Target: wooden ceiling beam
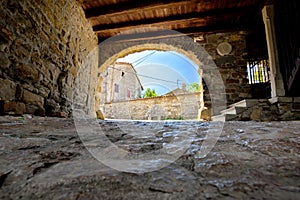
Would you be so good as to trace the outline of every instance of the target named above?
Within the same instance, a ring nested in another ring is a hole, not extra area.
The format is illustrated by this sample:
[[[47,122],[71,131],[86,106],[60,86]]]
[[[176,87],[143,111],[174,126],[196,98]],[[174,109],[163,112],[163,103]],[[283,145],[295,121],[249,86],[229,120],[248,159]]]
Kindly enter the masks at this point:
[[[260,11],[261,10],[257,10],[257,7],[246,7],[242,8],[235,8],[223,10],[215,10],[207,12],[199,13],[192,13],[181,15],[177,15],[161,18],[148,19],[128,22],[116,23],[117,24],[98,25],[93,27],[93,30],[98,33],[102,33],[115,32],[115,31],[119,32],[136,28],[147,27],[151,26],[162,27],[162,23],[166,25],[172,23],[191,23],[194,21],[200,21],[200,20],[209,22],[212,21],[221,21],[226,18],[230,18],[238,20],[242,16],[253,16],[253,13],[257,13],[254,15],[259,15]],[[197,23],[193,23],[193,26],[197,27]]]
[[[231,19],[225,20],[221,23],[217,21],[206,26],[200,27],[193,27],[178,29],[175,30],[182,33],[183,33],[187,35],[193,35],[201,33],[220,32],[230,31],[245,30],[253,30],[254,28],[258,29],[260,28],[264,28],[263,21],[260,17],[261,16],[257,16],[257,18],[254,18],[250,19],[246,17],[242,17],[238,19]]]
[[[128,42],[139,41],[154,40],[168,38],[191,36],[201,33],[209,33],[216,32],[221,33],[219,32],[231,31],[244,30],[246,29],[237,28],[230,25],[224,25],[220,27],[212,26],[208,26],[188,28],[175,30],[174,32],[170,32],[166,30],[161,30],[149,32],[132,34],[124,34],[118,35],[114,37],[110,40],[106,41],[104,40],[110,39],[106,37],[98,37],[99,44],[100,43],[104,41],[110,43],[118,42]]]
[[[114,37],[110,42],[124,42],[149,40],[166,38],[171,37],[176,37],[189,36],[196,35],[200,33],[226,32],[230,31],[249,30],[263,28],[262,20],[258,17],[255,19],[243,18],[239,19],[238,23],[230,21],[224,21],[224,23],[216,23],[205,26],[199,27],[192,27],[177,29],[173,31],[163,30],[154,31],[142,33],[126,34],[121,34]],[[98,36],[99,43],[104,41],[110,37],[104,37]]]
[[[181,3],[194,1],[196,0],[187,1],[189,0],[162,0],[164,1],[158,0],[127,0],[129,1],[122,2],[115,4],[106,5],[106,6],[97,7],[85,10],[85,14],[87,19],[100,16],[114,14],[118,13],[125,12],[128,10],[139,10],[144,9],[148,7],[154,7],[162,5],[174,5],[181,2]]]

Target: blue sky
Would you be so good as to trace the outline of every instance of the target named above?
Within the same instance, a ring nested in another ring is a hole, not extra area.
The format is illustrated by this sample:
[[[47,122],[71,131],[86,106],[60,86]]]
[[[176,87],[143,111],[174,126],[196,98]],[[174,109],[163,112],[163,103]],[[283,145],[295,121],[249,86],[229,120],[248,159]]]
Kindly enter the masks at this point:
[[[120,58],[116,61],[121,62],[127,62],[132,64],[137,72],[139,78],[145,90],[148,88],[154,89],[160,95],[164,94],[177,88],[182,86],[183,83],[188,84],[195,82],[199,83],[198,66],[186,57],[173,51],[164,51],[148,50],[146,51],[138,52],[127,56],[123,58]]]

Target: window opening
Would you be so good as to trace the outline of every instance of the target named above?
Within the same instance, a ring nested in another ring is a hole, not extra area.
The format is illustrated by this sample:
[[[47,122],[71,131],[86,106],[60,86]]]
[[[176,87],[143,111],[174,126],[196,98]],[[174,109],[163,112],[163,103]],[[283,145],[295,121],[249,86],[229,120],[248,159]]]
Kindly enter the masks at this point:
[[[265,83],[269,82],[269,64],[268,60],[264,59],[262,60],[258,60],[248,61],[247,64],[247,68],[249,84]]]
[[[114,90],[117,94],[119,91],[119,85],[117,84],[115,84],[114,87],[115,90]]]

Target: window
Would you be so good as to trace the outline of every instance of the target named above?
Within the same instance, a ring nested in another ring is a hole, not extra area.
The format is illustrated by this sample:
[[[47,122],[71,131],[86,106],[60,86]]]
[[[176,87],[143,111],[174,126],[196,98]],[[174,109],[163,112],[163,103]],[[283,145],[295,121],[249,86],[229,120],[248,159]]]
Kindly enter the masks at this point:
[[[264,83],[269,82],[269,72],[268,74],[269,65],[268,60],[261,60],[257,61],[248,61],[247,65],[247,69],[248,75],[249,84]]]
[[[127,97],[130,98],[131,98],[131,94],[129,89],[127,89]]]
[[[115,93],[118,93],[119,91],[119,86],[120,85],[116,84],[115,83],[114,88]]]

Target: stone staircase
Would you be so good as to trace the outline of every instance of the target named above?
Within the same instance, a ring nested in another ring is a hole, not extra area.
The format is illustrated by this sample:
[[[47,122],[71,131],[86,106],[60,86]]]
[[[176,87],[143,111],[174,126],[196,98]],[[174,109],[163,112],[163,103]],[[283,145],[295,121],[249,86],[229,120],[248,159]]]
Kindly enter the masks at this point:
[[[242,113],[244,113],[250,108],[254,106],[259,104],[262,100],[263,101],[265,100],[251,99],[246,99],[239,102],[232,104],[228,107],[228,109],[221,111],[221,114],[212,117],[212,121],[237,121],[241,120]],[[265,101],[267,101],[266,99]]]

